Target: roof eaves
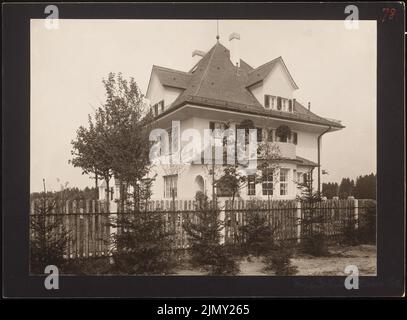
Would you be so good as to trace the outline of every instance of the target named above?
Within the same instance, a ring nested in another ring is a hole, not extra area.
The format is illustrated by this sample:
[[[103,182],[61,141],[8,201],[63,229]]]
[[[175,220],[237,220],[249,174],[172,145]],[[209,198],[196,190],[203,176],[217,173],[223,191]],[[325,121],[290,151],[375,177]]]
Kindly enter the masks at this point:
[[[308,123],[318,125],[322,125],[329,126],[342,129],[345,126],[335,123],[327,121],[329,120],[321,121],[315,121],[311,119],[302,119],[298,117],[289,117],[288,115],[280,114],[283,112],[279,112],[279,114],[267,112],[260,110],[253,110],[253,107],[247,107],[243,110],[235,107],[234,108],[232,103],[225,102],[216,106],[212,103],[214,99],[199,98],[198,100],[191,96],[184,98],[180,99],[180,101],[176,101],[166,110],[157,116],[156,120],[169,113],[176,110],[185,105],[189,103],[199,106],[209,107],[214,109],[238,112],[249,114],[257,115],[286,120],[296,121],[304,123]]]

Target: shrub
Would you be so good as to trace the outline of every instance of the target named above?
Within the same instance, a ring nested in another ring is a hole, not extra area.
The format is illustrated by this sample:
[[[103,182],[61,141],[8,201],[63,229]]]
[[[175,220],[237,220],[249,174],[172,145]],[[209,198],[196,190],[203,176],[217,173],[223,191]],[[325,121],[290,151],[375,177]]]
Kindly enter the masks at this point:
[[[365,206],[364,208],[359,210],[359,220],[358,235],[360,243],[372,244],[376,244],[376,202],[372,200],[365,203],[363,206]]]
[[[235,260],[232,252],[225,245],[220,243],[221,239],[221,231],[224,227],[222,222],[219,217],[219,208],[210,206],[207,197],[201,193],[197,193],[196,200],[198,204],[195,213],[197,219],[186,220],[183,226],[188,236],[190,245],[190,258],[192,266],[200,268],[206,271],[211,275],[230,274],[236,274],[238,271],[238,266]]]
[[[114,225],[118,228],[118,232],[113,236],[114,248],[112,255],[114,264],[113,269],[116,272],[126,274],[169,274],[176,265],[172,249],[171,233],[165,230],[165,221],[160,213],[150,212],[139,212],[131,215],[122,214]]]
[[[267,214],[260,211],[256,208],[252,208],[246,215],[246,225],[239,227],[241,234],[240,241],[241,247],[243,252],[247,254],[252,254],[256,256],[264,255],[268,252],[273,248],[274,240],[274,229],[270,225],[268,219]]]
[[[343,244],[353,246],[359,244],[359,236],[358,231],[356,228],[356,221],[354,218],[350,217],[351,218],[346,219],[341,231],[341,239]]]
[[[304,253],[309,254],[315,256],[324,256],[329,255],[329,252],[327,244],[325,235],[321,232],[314,232],[313,234],[302,239],[301,244],[301,251]]]
[[[63,225],[62,215],[54,215],[50,216],[56,206],[56,199],[45,199],[45,192],[43,199],[37,202],[38,206],[35,206],[35,213],[30,220],[30,231],[31,235],[30,240],[30,272],[33,274],[42,274],[47,265],[54,265],[62,269],[66,263],[66,259],[64,257],[70,237],[70,235]]]
[[[266,265],[265,271],[271,270],[275,272],[275,275],[280,276],[286,276],[293,275],[297,273],[297,267],[291,265],[291,259],[293,255],[293,249],[286,244],[280,243],[273,248],[273,250],[269,251],[267,255],[264,257],[263,261]]]

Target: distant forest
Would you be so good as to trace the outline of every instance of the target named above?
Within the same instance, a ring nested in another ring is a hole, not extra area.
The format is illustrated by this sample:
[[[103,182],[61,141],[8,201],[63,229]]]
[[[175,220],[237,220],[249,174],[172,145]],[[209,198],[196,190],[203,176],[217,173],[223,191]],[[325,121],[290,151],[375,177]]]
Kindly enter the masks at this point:
[[[353,196],[358,199],[376,199],[376,174],[370,173],[372,174],[357,177],[355,181],[349,178],[343,178],[340,184],[336,183],[322,183],[322,195],[330,199],[333,197],[338,197],[341,199],[345,199],[349,196]],[[76,187],[72,188],[65,188],[60,191],[47,191],[47,197],[59,198],[69,200],[94,200],[98,199],[98,193],[96,188],[91,188],[87,187],[82,190]],[[43,196],[43,192],[35,192],[30,194],[31,200],[39,199]]]
[[[76,187],[72,188],[65,188],[59,191],[46,191],[46,198],[57,198],[67,200],[98,200],[98,194],[96,188],[92,188],[86,187],[82,190]],[[45,194],[42,192],[35,192],[30,195],[31,200],[41,199]]]
[[[372,174],[362,176],[358,176],[355,181],[348,178],[343,178],[340,184],[336,183],[322,183],[322,194],[329,199],[336,196],[341,199],[345,199],[349,196],[353,196],[358,199],[376,199],[376,174],[370,173]]]

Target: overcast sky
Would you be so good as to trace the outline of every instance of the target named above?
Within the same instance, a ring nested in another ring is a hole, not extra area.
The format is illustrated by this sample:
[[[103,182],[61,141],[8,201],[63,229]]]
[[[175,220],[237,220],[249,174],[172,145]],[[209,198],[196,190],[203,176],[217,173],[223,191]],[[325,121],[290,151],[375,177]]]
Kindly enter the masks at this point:
[[[87,123],[87,115],[105,100],[102,80],[110,72],[122,72],[125,77],[133,76],[141,89],[145,93],[153,64],[186,71],[192,66],[191,52],[196,49],[207,51],[215,44],[216,21],[158,20],[60,20],[59,30],[46,29],[43,20],[31,20],[31,191],[42,190],[42,178],[46,179],[47,189],[59,189],[57,178],[73,187],[94,186],[94,181],[69,164],[72,140],[78,127]],[[305,105],[310,100],[312,111],[319,115],[341,120],[346,129],[324,135],[321,159],[322,167],[330,173],[322,176],[323,181],[340,181],[342,177],[356,178],[356,176],[376,172],[376,21],[359,21],[359,29],[347,30],[342,21],[282,21],[219,20],[220,40],[227,48],[229,33],[236,32],[241,34],[240,47],[241,58],[255,67],[281,55],[300,89],[295,92],[296,99]]]

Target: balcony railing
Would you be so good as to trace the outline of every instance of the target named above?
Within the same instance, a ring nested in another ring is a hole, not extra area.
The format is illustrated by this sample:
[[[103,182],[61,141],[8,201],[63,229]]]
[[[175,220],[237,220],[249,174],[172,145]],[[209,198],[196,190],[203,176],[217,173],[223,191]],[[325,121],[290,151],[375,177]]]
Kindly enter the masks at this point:
[[[296,157],[296,145],[292,143],[278,142],[274,142],[276,146],[278,146],[281,156],[281,157],[286,158],[295,159]]]

